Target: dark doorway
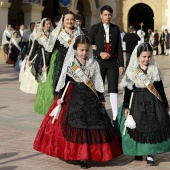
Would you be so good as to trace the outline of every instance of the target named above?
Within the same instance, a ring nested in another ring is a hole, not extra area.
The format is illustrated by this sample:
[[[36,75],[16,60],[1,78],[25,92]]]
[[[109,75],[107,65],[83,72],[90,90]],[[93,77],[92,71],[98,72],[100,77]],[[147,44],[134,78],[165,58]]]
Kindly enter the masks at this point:
[[[147,5],[143,3],[140,3],[135,5],[130,9],[128,17],[129,21],[128,23],[130,23],[127,25],[133,25],[136,30],[139,30],[140,29],[140,25],[138,25],[142,22],[144,23],[143,30],[145,33],[145,35],[147,35],[147,31],[150,27],[153,31],[154,29],[154,15],[152,9]]]
[[[42,13],[42,18],[46,18],[44,17],[50,18],[50,19],[52,22],[53,23],[55,16],[59,16],[60,15],[59,12],[59,0],[52,0],[49,2],[48,0],[44,0],[43,2],[43,6],[45,7]]]

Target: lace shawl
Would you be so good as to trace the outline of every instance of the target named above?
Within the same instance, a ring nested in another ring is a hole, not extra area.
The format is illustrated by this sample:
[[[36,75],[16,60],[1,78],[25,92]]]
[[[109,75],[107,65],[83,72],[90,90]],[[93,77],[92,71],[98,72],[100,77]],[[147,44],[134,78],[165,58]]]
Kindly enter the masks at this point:
[[[104,91],[103,81],[101,77],[100,70],[99,66],[96,60],[94,60],[93,55],[93,51],[91,46],[90,46],[86,60],[86,63],[83,70],[85,73],[90,79],[94,86],[97,91],[103,93]],[[75,81],[80,82],[82,82],[81,81],[72,71],[70,67],[73,61],[80,66],[76,59],[75,58],[76,54],[76,50],[73,49],[73,46],[77,37],[74,37],[66,55],[63,65],[61,74],[57,85],[56,90],[56,91],[60,92],[58,91],[63,88],[65,86],[66,74],[74,79]]]
[[[104,91],[103,81],[101,77],[99,65],[98,65],[97,61],[93,60],[91,64],[89,66],[87,63],[87,65],[83,67],[83,69],[81,68],[85,74],[89,77],[96,90],[97,91],[103,93]],[[65,85],[66,75],[67,75],[73,78],[74,81],[79,82],[84,82],[72,71],[71,66],[71,62],[69,63],[67,63],[67,70],[65,74],[65,69],[63,69],[61,74],[57,85],[56,90],[58,93]],[[74,60],[75,63],[81,67],[77,61],[78,60]],[[86,63],[88,62],[87,60]]]
[[[134,50],[131,56],[131,58],[129,64],[127,68],[124,76],[120,84],[120,88],[123,89],[125,87],[129,88],[131,91],[133,88],[133,86],[137,78],[137,76],[136,72],[139,65],[137,58],[137,48],[140,46],[138,45],[137,45]],[[159,81],[163,79],[161,74],[157,66],[154,56],[152,56],[150,62],[149,66],[147,67],[152,67],[152,75],[150,80],[153,84],[154,81]]]

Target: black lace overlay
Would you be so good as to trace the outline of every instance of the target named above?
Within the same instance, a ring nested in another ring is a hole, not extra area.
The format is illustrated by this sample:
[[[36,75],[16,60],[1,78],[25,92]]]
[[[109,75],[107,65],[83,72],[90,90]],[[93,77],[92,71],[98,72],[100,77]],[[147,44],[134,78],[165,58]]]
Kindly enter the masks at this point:
[[[55,45],[54,49],[58,49],[58,51],[55,61],[55,70],[57,73],[58,74],[57,79],[54,77],[54,81],[53,83],[54,91],[55,89],[55,88],[57,85],[62,69],[65,57],[68,50],[68,48],[67,48],[63,45],[57,40]]]
[[[108,127],[107,113],[102,105],[102,104],[98,99],[92,90],[83,83],[74,83],[74,85],[72,93],[72,97],[70,105],[69,115],[68,117],[68,121],[71,126],[76,128],[93,129],[104,129]]]
[[[163,103],[157,99],[154,95],[145,88],[136,88],[134,92],[133,100],[131,109],[131,113],[136,123],[136,128],[132,130],[133,129],[127,129],[128,132],[131,138],[140,143],[159,143],[165,141],[169,138],[170,138],[170,117],[168,113],[167,114],[166,109]]]
[[[39,83],[40,76],[42,73],[42,68],[44,64],[43,63],[42,48],[44,48],[43,46],[39,44],[38,43],[37,51],[36,51],[34,56],[37,55],[36,59],[33,61],[32,65],[31,72],[35,77],[35,78]],[[45,50],[45,48],[44,51],[46,54]]]
[[[64,137],[69,141],[74,143],[89,144],[103,144],[112,142],[114,140],[114,136],[115,132],[110,120],[107,114],[105,109],[101,106],[101,104],[97,98],[97,97],[92,95],[93,93],[87,86],[82,83],[77,83],[73,82],[75,83],[71,83],[72,89],[66,97],[62,106],[63,110],[61,121],[61,130],[63,134]]]

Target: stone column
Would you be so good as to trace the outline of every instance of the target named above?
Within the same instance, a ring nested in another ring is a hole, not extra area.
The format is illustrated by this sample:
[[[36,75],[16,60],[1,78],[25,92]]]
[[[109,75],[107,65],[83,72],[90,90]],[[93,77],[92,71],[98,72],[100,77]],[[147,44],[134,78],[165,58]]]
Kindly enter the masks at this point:
[[[23,5],[21,7],[22,11],[23,9],[24,15],[24,25],[26,25],[26,26],[30,24],[30,22],[37,22],[41,21],[42,17],[42,11],[44,10],[44,6],[43,6],[36,4],[23,3]]]
[[[0,45],[1,47],[2,39],[2,35],[4,31],[6,26],[8,23],[8,10],[11,4],[11,3],[8,2],[8,0],[1,0],[0,3],[0,24],[1,22],[0,27]]]

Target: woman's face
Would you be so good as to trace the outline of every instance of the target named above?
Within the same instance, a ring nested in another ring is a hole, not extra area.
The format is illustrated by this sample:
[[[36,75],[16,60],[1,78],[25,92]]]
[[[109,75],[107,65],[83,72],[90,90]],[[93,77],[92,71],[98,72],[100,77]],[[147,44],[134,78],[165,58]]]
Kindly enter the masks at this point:
[[[35,25],[33,22],[30,27],[30,31],[33,32]]]
[[[7,28],[10,32],[12,28],[11,25],[8,25],[8,26]]]
[[[50,31],[51,26],[51,22],[47,20],[46,22],[45,20],[44,29],[46,31]]]
[[[67,28],[71,29],[75,26],[74,25],[75,20],[74,15],[70,14],[66,14],[64,17],[64,27]]]
[[[77,57],[81,59],[86,59],[89,49],[89,44],[79,44],[78,43],[77,48],[76,52],[77,50],[76,54],[77,52]]]
[[[14,38],[18,38],[18,33],[16,31],[13,35]]]
[[[40,23],[36,24],[36,31],[38,32],[39,31]]]
[[[138,61],[140,65],[142,68],[148,66],[148,65],[150,62],[152,54],[150,51],[143,51],[138,58]]]

